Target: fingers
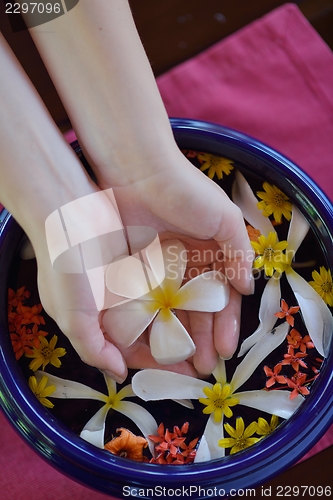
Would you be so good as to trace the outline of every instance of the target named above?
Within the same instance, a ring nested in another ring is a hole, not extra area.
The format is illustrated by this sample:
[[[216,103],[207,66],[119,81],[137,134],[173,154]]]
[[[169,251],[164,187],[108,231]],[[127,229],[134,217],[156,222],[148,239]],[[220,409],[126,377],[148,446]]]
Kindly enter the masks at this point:
[[[123,356],[117,347],[110,342],[103,334],[99,324],[97,316],[95,318],[77,315],[68,325],[68,327],[62,328],[63,333],[68,337],[71,343],[83,362],[107,372],[116,382],[121,383],[127,378],[127,367]]]
[[[224,359],[229,359],[234,353],[237,347],[239,338],[241,311],[241,304],[242,298],[240,293],[231,286],[230,293],[230,299],[228,305],[221,311],[214,314],[214,346],[219,355]]]
[[[192,338],[196,346],[196,351],[193,357],[193,364],[199,374],[205,376],[211,374],[215,367],[217,362],[217,353],[214,344],[213,332],[214,320],[214,314],[205,312],[191,312],[188,314],[190,325],[190,330]]]

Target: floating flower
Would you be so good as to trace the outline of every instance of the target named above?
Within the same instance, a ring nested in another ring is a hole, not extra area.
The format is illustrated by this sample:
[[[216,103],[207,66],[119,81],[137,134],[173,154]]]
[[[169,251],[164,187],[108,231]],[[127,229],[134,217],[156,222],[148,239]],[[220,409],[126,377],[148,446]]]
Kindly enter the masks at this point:
[[[301,335],[294,327],[289,333],[287,337],[288,344],[294,347],[295,348],[299,348],[302,353],[306,353],[306,350],[314,347],[314,343],[311,340],[310,336],[306,334],[303,338]]]
[[[281,363],[277,363],[272,371],[268,366],[264,366],[264,371],[266,375],[268,378],[266,382],[266,387],[268,388],[272,387],[275,383],[284,384],[286,384],[286,380],[285,376],[279,374],[281,373],[282,367]]]
[[[224,174],[228,176],[233,169],[233,163],[230,159],[223,157],[207,153],[199,153],[197,157],[203,163],[199,170],[204,171],[208,170],[208,177],[212,180],[215,174],[218,179],[222,179],[223,175]]]
[[[181,465],[193,462],[196,452],[195,448],[198,442],[198,438],[193,439],[189,444],[186,444],[186,437],[189,427],[188,421],[182,425],[181,430],[178,426],[174,426],[173,432],[170,432],[167,428],[165,432],[164,423],[160,424],[157,430],[157,435],[150,435],[149,439],[155,443],[155,449],[158,453],[157,457],[152,459],[150,463]]]
[[[287,258],[283,251],[288,247],[288,242],[286,241],[277,242],[277,235],[275,231],[270,231],[267,238],[262,234],[259,236],[257,241],[251,241],[251,244],[257,255],[254,261],[254,268],[259,269],[263,268],[267,276],[273,276],[275,270],[281,273],[284,271],[287,263]]]
[[[257,427],[256,433],[261,436],[266,436],[270,434],[275,430],[278,425],[279,421],[278,417],[276,415],[272,415],[271,418],[270,423],[267,422],[267,420],[261,417],[258,418]]]
[[[198,448],[195,461],[203,461],[223,456],[223,448],[218,446],[218,441],[223,435],[223,415],[231,409],[225,402],[227,397],[237,399],[240,404],[278,415],[282,418],[289,418],[301,403],[303,398],[295,399],[291,406],[288,391],[274,391],[258,390],[241,392],[237,391],[251,375],[260,363],[265,359],[267,355],[284,341],[288,332],[289,326],[286,322],[275,329],[274,333],[267,335],[250,350],[236,369],[230,383],[227,382],[224,361],[220,359],[213,373],[216,383],[219,383],[222,389],[226,386],[222,401],[217,398],[215,402],[211,401],[213,411],[211,412]],[[182,374],[154,369],[146,369],[135,374],[132,380],[133,391],[145,401],[152,400],[175,399],[173,400],[194,399],[200,400],[209,393],[207,388],[213,391],[214,384]],[[221,420],[216,422],[215,411],[218,416],[222,414]]]
[[[294,319],[293,315],[297,313],[301,307],[297,306],[293,306],[289,308],[289,307],[285,300],[281,298],[281,311],[276,312],[274,315],[280,319],[285,318],[289,325],[293,327],[294,325]]]
[[[38,382],[35,376],[30,376],[28,382],[30,388],[42,405],[48,408],[53,408],[54,404],[47,398],[53,394],[56,390],[56,387],[53,385],[48,386],[48,376],[43,375],[40,381]]]
[[[82,438],[100,448],[104,448],[104,441],[105,423],[107,415],[110,409],[117,411],[129,418],[134,422],[141,431],[145,438],[156,432],[157,424],[155,420],[149,412],[138,404],[123,399],[134,396],[132,385],[125,385],[118,393],[116,383],[108,374],[103,373],[108,393],[106,394],[100,392],[78,382],[62,379],[52,375],[48,375],[50,382],[55,386],[56,390],[52,395],[52,398],[69,399],[89,399],[101,401],[103,405],[91,419],[86,424],[80,434]],[[39,378],[42,373],[38,372]]]
[[[30,296],[30,292],[26,290],[24,285],[23,287],[19,288],[15,293],[14,290],[10,288],[8,290],[8,304],[14,307],[16,307],[21,303],[25,301]]]
[[[121,344],[127,347],[135,341],[151,323],[150,340],[151,353],[160,364],[168,364],[180,362],[193,355],[195,351],[195,346],[190,336],[175,314],[175,310],[216,312],[221,310],[228,304],[230,287],[221,273],[214,271],[203,273],[181,286],[186,268],[186,249],[180,241],[174,240],[161,243],[165,270],[165,278],[159,286],[141,298],[121,304],[107,310],[103,318],[103,323],[112,338],[121,339]]]
[[[49,363],[58,369],[61,365],[61,361],[58,359],[66,354],[66,350],[63,348],[56,348],[58,338],[55,334],[52,338],[49,343],[41,334],[38,338],[39,338],[40,344],[38,348],[34,347],[31,354],[26,354],[26,357],[34,359],[29,363],[29,368],[33,371],[37,371],[42,365],[42,371]]]
[[[289,222],[291,218],[292,205],[290,202],[288,197],[278,188],[274,185],[269,184],[268,182],[264,182],[263,187],[264,191],[258,191],[257,196],[263,200],[259,202],[258,201],[257,206],[262,212],[264,216],[268,217],[271,215],[273,215],[275,222],[279,224],[282,222],[282,216],[284,216]]]
[[[309,283],[320,296],[324,301],[327,304],[333,308],[333,284],[331,272],[328,268],[328,270],[323,266],[320,267],[320,272],[316,271],[316,270],[312,272],[312,277],[314,281],[310,281]]]
[[[257,423],[253,422],[245,428],[244,420],[241,416],[236,419],[236,427],[234,428],[228,423],[224,424],[224,428],[231,437],[229,438],[223,438],[218,441],[218,445],[223,448],[231,448],[230,455],[241,451],[247,448],[260,441],[260,438],[252,437],[255,433],[257,429]]]
[[[121,434],[114,438],[104,445],[104,449],[105,449],[115,455],[128,458],[139,462],[146,461],[142,451],[148,446],[148,440],[141,436],[137,436],[127,429],[123,428],[119,428],[116,432]]]
[[[301,366],[305,368],[307,368],[306,364],[303,360],[306,355],[306,354],[301,352],[295,353],[294,350],[293,346],[289,345],[288,348],[288,353],[284,355],[284,359],[281,363],[281,365],[291,365],[293,369],[297,372],[299,371],[299,367]]]
[[[301,311],[303,320],[310,336],[318,352],[323,356],[328,355],[333,328],[333,317],[324,301],[315,291],[291,266],[292,261],[298,249],[308,232],[310,226],[297,207],[293,206],[291,220],[287,239],[288,247],[286,251],[287,263],[285,267],[285,275],[293,291]],[[271,221],[260,212],[257,207],[257,200],[250,186],[242,174],[238,170],[235,176],[236,180],[233,186],[232,195],[233,200],[242,211],[245,220],[254,227],[258,228],[262,235],[267,235],[274,230]],[[270,326],[266,331],[270,331],[271,313],[270,294],[263,291],[260,307],[260,324],[256,332],[243,343],[241,350],[242,355],[266,334],[264,326]],[[276,272],[266,286],[270,285],[272,279],[278,280],[280,275]],[[276,300],[277,293],[274,293],[274,300]]]
[[[27,324],[34,323],[38,325],[43,324],[41,325],[45,325],[45,321],[43,317],[40,313],[42,310],[42,306],[41,304],[35,305],[31,307],[25,306],[20,303],[19,303],[16,310],[17,312],[21,317],[21,324]]]
[[[220,423],[224,414],[229,418],[233,415],[233,411],[229,408],[238,404],[239,404],[239,399],[235,397],[232,397],[232,390],[230,385],[226,384],[222,385],[220,382],[216,382],[212,388],[208,387],[204,387],[203,391],[207,398],[199,398],[199,402],[207,406],[203,410],[203,414],[213,414],[215,423]]]
[[[259,230],[248,224],[246,226],[247,231],[250,241],[258,241],[258,239],[261,234]]]
[[[292,400],[296,398],[300,394],[304,396],[309,395],[310,393],[309,389],[303,385],[307,382],[306,378],[306,374],[299,372],[298,372],[294,374],[292,378],[287,378],[286,380],[289,387],[293,389],[293,390],[290,394],[290,399]]]

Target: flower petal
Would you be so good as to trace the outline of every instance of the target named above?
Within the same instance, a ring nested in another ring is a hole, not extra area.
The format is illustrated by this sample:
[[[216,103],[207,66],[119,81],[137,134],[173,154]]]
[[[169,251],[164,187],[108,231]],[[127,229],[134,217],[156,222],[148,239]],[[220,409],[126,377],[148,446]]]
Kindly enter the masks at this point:
[[[202,435],[202,436],[199,443],[198,449],[196,450],[196,454],[194,459],[194,463],[198,463],[207,461],[211,460],[211,455],[205,435]]]
[[[146,439],[150,435],[156,435],[158,426],[154,418],[146,409],[139,405],[135,403],[127,401],[121,401],[116,405],[115,405],[114,409],[119,412],[131,419],[137,426],[140,430]],[[150,440],[148,440],[150,450],[153,455],[154,449],[154,443]]]
[[[107,414],[109,410],[109,406],[105,404],[87,423],[84,427],[80,434],[80,437],[90,443],[100,448],[104,449],[104,442],[105,422]]]
[[[190,280],[176,293],[175,300],[177,303],[177,309],[189,311],[218,312],[225,308],[229,301],[230,291],[230,286],[225,277],[219,271],[210,271],[205,273],[201,274]]]
[[[198,457],[196,455],[194,462],[205,461],[200,459],[200,457],[204,458],[210,455],[210,459],[220,458],[225,456],[225,450],[218,445],[218,441],[224,437],[223,423],[223,419],[218,423],[216,423],[213,416],[210,416],[207,422],[204,432],[203,437],[205,438],[202,444],[200,443],[197,451]],[[208,454],[206,450],[200,450],[201,446],[206,448],[207,445],[210,454]]]
[[[144,331],[152,321],[159,310],[152,301],[131,300],[132,301],[112,307],[106,311],[103,317],[103,325],[109,336],[115,341],[121,345],[127,347],[131,345]]]
[[[168,309],[163,309],[158,314],[153,323],[150,334],[150,341],[151,353],[155,360],[161,364],[173,364],[185,360],[194,354],[196,348],[194,343],[187,331],[175,315]]]
[[[268,413],[273,414],[285,419],[289,418],[297,409],[304,400],[304,398],[299,394],[295,399],[291,400],[289,391],[276,391],[257,390],[253,391],[249,391],[236,393],[239,400],[239,404],[260,410]]]
[[[156,400],[175,399],[198,399],[203,396],[203,390],[206,386],[211,387],[213,385],[207,382],[190,376],[168,371],[155,369],[147,369],[137,372],[132,379],[132,388],[136,395],[145,401]]]
[[[280,279],[278,278],[279,274],[275,273],[267,283],[262,294],[259,312],[259,325],[255,332],[247,338],[244,341],[241,345],[238,357],[242,356],[255,344],[268,332],[273,328],[277,320],[274,314],[279,309],[280,305],[281,294]]]
[[[289,268],[286,272],[286,276],[298,302],[305,325],[317,351],[324,357],[328,355],[333,329],[333,316],[323,300],[310,284],[297,273],[293,269]]]
[[[292,257],[296,252],[304,239],[310,228],[309,224],[303,215],[297,207],[293,204],[292,212],[292,216],[291,220],[287,239],[288,243],[288,248],[287,252],[290,262],[292,259]]]
[[[187,262],[187,252],[185,247],[181,241],[177,240],[166,240],[161,244],[164,262],[165,270],[165,278],[161,285],[162,290],[167,286],[169,290],[171,290],[173,295],[177,292],[180,287],[183,280],[186,268]]]
[[[83,384],[73,381],[59,378],[51,374],[47,374],[48,379],[48,383],[56,387],[56,391],[52,394],[52,398],[77,399],[90,399],[97,400],[105,402],[107,395],[93,389]],[[38,381],[45,374],[44,372],[36,372],[36,377]]]
[[[225,363],[224,359],[223,359],[219,357],[218,360],[217,364],[213,372],[212,373],[215,378],[216,382],[219,382],[222,386],[227,383],[226,370]]]
[[[263,336],[263,338],[256,344],[252,348],[237,367],[230,383],[233,391],[236,391],[253,373],[257,367],[267,356],[270,353],[275,349],[283,342],[287,335],[290,327],[286,321],[275,329]],[[238,397],[237,393],[236,397]]]
[[[245,219],[256,229],[260,230],[261,234],[267,236],[270,232],[274,230],[270,220],[266,217],[262,215],[262,213],[257,206],[258,201],[253,192],[250,186],[242,174],[238,170],[235,173],[235,181],[232,188],[232,198],[234,202],[241,210]]]

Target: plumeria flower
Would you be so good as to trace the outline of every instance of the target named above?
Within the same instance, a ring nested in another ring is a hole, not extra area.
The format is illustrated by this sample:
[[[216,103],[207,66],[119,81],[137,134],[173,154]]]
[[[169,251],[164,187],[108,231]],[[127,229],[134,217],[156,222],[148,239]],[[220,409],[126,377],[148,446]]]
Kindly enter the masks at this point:
[[[53,408],[54,404],[47,398],[50,396],[56,391],[56,387],[53,385],[48,385],[49,379],[47,375],[43,375],[38,383],[36,376],[29,376],[28,383],[30,388],[37,398],[41,403],[41,404],[47,408]]]
[[[132,386],[136,395],[146,401],[172,399],[176,400],[189,399],[195,399],[201,401],[205,407],[202,412],[210,414],[196,454],[195,462],[204,461],[224,456],[224,449],[218,446],[218,440],[223,438],[223,424],[224,416],[232,416],[236,403],[277,415],[286,419],[296,410],[303,400],[301,396],[291,401],[289,397],[289,391],[275,391],[257,390],[241,392],[237,390],[248,380],[257,367],[266,357],[270,353],[284,341],[288,332],[289,326],[285,321],[271,333],[266,336],[250,350],[236,369],[230,383],[227,380],[224,360],[220,359],[213,373],[216,383],[211,383],[185,375],[167,371],[154,369],[146,369],[135,374],[132,380]]]
[[[234,169],[232,160],[224,157],[218,156],[208,153],[199,153],[197,156],[200,162],[204,162],[200,168],[201,171],[204,171],[208,170],[208,177],[212,180],[215,174],[218,179],[222,180],[223,174],[228,175]]]
[[[226,423],[224,424],[224,428],[230,436],[229,438],[223,438],[218,441],[218,445],[223,448],[231,448],[230,455],[241,451],[247,448],[261,440],[257,437],[251,437],[256,433],[257,429],[257,423],[253,422],[245,428],[244,420],[241,416],[236,419],[236,426],[234,429],[230,424]]]
[[[318,352],[323,356],[327,356],[333,329],[333,317],[324,301],[316,291],[291,266],[292,261],[300,245],[307,234],[310,227],[308,223],[297,207],[293,204],[292,215],[287,239],[288,245],[286,252],[288,263],[285,268],[285,275],[294,293],[302,314],[305,325],[312,340]],[[261,234],[268,236],[270,232],[275,231],[271,221],[260,212],[257,207],[257,200],[250,186],[242,174],[237,170],[232,194],[233,200],[242,211],[245,220],[255,228],[260,230]],[[255,332],[243,342],[239,355],[242,355],[265,335],[265,328],[267,332],[275,325],[275,318],[271,317],[272,307],[276,307],[274,314],[279,307],[280,300],[279,291],[280,285],[272,286],[266,291],[272,280],[279,281],[280,273],[275,273],[268,282],[262,295],[259,313],[260,324]]]
[[[59,358],[66,354],[66,350],[63,348],[56,348],[58,338],[55,334],[48,343],[47,339],[40,335],[39,337],[40,344],[38,348],[34,347],[31,353],[27,353],[24,355],[28,358],[33,358],[28,367],[33,371],[37,371],[42,365],[42,371],[49,363],[58,369],[61,365],[61,362]]]
[[[107,389],[107,394],[102,393],[83,384],[73,381],[64,379],[48,374],[49,381],[56,390],[52,394],[52,398],[69,399],[90,399],[100,401],[104,404],[90,420],[86,424],[81,432],[80,436],[90,443],[100,448],[104,448],[104,438],[106,417],[110,409],[117,411],[132,420],[140,430],[146,439],[151,434],[156,433],[157,428],[157,424],[154,418],[146,409],[135,403],[123,400],[127,398],[135,396],[131,385],[126,385],[117,393],[116,382],[105,373],[103,373]],[[38,378],[44,374],[37,372]],[[153,444],[150,442],[151,450],[153,450]]]
[[[273,215],[275,222],[279,225],[282,221],[282,216],[284,216],[289,222],[291,218],[292,205],[290,202],[288,197],[278,188],[274,185],[269,184],[268,182],[264,182],[263,187],[264,191],[259,191],[255,194],[263,201],[258,202],[257,205],[260,210],[262,210],[263,215],[267,217]]]
[[[150,344],[152,356],[161,364],[170,364],[177,363],[186,359],[193,355],[195,351],[195,344],[186,330],[175,314],[176,310],[214,312],[220,311],[229,303],[230,286],[219,271],[211,271],[201,274],[182,285],[186,266],[186,250],[183,244],[178,240],[166,241],[161,244],[165,269],[165,277],[161,285],[142,297],[116,306],[106,311],[103,318],[103,324],[113,339],[121,339],[121,345],[128,348],[143,332],[152,323],[150,334]]]

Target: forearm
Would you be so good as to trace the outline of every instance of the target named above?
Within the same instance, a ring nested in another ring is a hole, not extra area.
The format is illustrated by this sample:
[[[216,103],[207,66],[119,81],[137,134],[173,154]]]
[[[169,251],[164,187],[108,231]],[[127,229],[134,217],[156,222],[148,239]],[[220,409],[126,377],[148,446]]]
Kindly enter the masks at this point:
[[[79,4],[67,14],[48,23],[46,32],[43,25],[30,30],[39,51],[61,97],[80,141],[90,159],[96,165],[113,169],[117,181],[126,178],[126,165],[132,166],[139,158],[143,165],[146,160],[163,155],[174,143],[170,125],[149,63],[136,30],[127,0],[80,0]],[[136,174],[131,166],[131,176]]]
[[[64,204],[93,191],[93,186],[88,176],[84,173],[76,156],[64,140],[54,123],[36,91],[20,66],[0,33],[0,89],[2,100],[0,111],[0,200],[33,240],[44,230],[45,220],[49,214]]]

